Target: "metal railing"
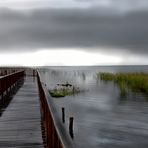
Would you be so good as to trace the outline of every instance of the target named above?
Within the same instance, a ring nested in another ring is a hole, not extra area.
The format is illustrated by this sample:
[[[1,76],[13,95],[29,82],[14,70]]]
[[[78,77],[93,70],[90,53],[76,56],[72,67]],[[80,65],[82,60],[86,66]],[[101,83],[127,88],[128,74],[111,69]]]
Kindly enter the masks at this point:
[[[24,77],[24,71],[18,71],[20,72],[15,72],[4,76],[0,77],[0,95],[2,99],[4,95],[4,93],[8,94],[7,93],[10,88],[10,91],[12,87],[15,86],[16,82],[23,77]]]
[[[39,92],[41,108],[41,113],[42,119],[44,130],[45,138],[44,136],[45,147],[48,148],[73,148],[73,144],[71,140],[71,139],[67,133],[68,132],[64,130],[61,124],[63,123],[57,120],[59,119],[56,119],[57,114],[56,113],[54,106],[51,101],[50,103],[51,97],[50,99],[47,91],[47,90],[43,84],[42,84],[39,72],[37,72],[37,76]]]

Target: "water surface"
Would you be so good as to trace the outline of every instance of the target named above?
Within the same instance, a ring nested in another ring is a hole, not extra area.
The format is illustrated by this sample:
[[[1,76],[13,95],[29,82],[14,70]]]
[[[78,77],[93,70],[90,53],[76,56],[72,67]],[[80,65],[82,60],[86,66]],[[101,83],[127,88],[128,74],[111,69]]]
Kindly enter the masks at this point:
[[[47,67],[41,70],[42,79],[46,84],[48,89],[53,89],[57,83],[70,83],[78,86],[85,91],[80,93],[73,96],[69,96],[62,98],[52,98],[60,115],[61,113],[61,108],[65,106],[66,114],[66,124],[68,130],[69,117],[74,117],[74,137],[73,141],[76,148],[91,148],[89,147],[98,148],[118,148],[127,147],[131,148],[148,147],[148,101],[148,96],[144,94],[137,92],[129,92],[125,98],[119,94],[121,94],[118,86],[111,82],[106,83],[97,78],[96,73],[101,72],[148,72],[148,66],[111,66],[105,67]]]

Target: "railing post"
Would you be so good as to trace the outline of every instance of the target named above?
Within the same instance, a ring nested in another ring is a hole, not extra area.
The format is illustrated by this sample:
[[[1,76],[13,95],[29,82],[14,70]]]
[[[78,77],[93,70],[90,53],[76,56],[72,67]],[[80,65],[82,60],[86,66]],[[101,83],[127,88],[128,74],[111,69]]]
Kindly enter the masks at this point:
[[[57,124],[53,114],[52,109],[50,105],[49,98],[47,96],[45,86],[43,85],[42,84],[39,72],[37,72],[37,76],[38,86],[40,101],[41,108],[42,124],[43,122],[46,123],[42,125],[45,125],[42,127],[46,129],[43,130],[44,133],[42,134],[46,136],[43,136],[45,141],[43,142],[47,142],[44,144],[48,146],[45,148],[70,148],[68,147],[73,148],[73,144],[71,138],[73,138],[74,137],[73,132],[73,117],[70,117],[69,122],[70,120],[69,127],[69,132],[71,137],[70,139],[69,135],[65,135],[67,140],[67,143],[65,140],[62,136],[59,130],[60,127]],[[65,109],[66,108],[62,107],[62,122],[65,123]]]
[[[17,72],[10,74],[6,75],[7,74],[7,70],[4,71],[5,75],[5,76],[1,77],[0,80],[0,94],[2,99],[3,99],[5,94],[9,94],[7,93],[12,89],[10,88],[14,88],[12,87],[15,86],[17,81],[22,77],[23,77],[23,71]]]
[[[5,75],[7,75],[7,70],[5,70]]]
[[[33,77],[35,77],[35,70],[33,70]]]

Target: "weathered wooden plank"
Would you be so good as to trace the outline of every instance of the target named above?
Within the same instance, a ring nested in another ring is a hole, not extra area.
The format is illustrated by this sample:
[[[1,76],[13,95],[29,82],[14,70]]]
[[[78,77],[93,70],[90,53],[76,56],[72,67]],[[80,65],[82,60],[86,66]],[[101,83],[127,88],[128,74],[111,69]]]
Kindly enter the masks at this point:
[[[10,104],[9,105],[4,111],[1,117],[0,118],[0,147],[5,148],[15,147],[16,148],[44,148],[43,143],[41,129],[41,122],[40,107],[38,95],[38,90],[36,82],[32,77],[26,77],[25,80],[24,84],[13,98]]]

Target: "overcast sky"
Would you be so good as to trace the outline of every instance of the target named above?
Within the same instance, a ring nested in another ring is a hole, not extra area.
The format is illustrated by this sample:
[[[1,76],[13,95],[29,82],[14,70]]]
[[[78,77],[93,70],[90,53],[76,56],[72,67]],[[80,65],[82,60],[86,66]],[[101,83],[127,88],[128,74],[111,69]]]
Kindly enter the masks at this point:
[[[132,64],[148,64],[148,0],[4,0],[0,0],[0,65],[74,65],[87,65]],[[7,58],[16,60],[2,61]]]

